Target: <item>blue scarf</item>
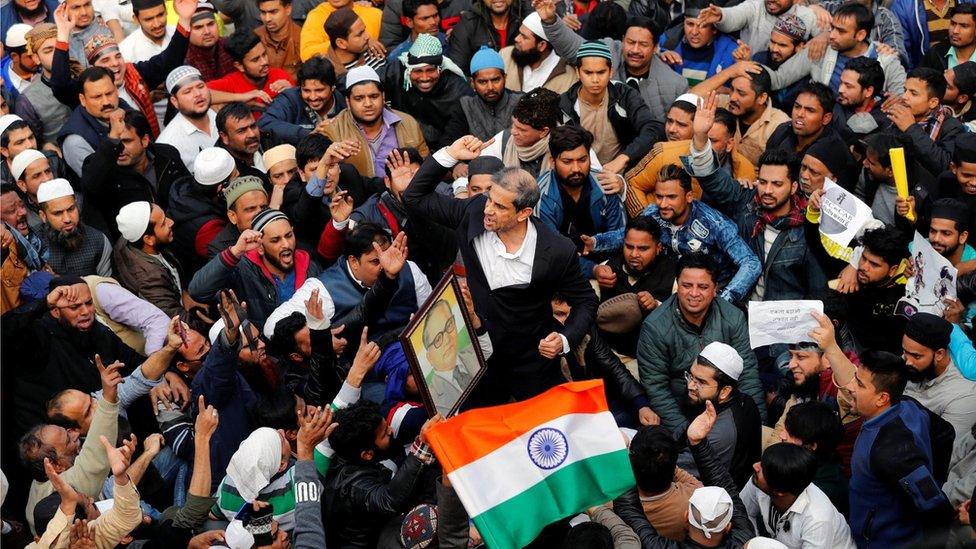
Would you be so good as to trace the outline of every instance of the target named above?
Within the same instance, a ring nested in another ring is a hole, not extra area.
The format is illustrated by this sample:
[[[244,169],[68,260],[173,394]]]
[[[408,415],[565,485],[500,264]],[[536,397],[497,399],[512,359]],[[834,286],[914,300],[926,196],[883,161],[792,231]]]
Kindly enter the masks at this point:
[[[27,237],[25,237],[15,228],[4,222],[7,229],[14,237],[17,243],[18,251],[18,255],[24,260],[31,272],[42,270],[47,263],[49,255],[49,251],[43,239],[33,230],[29,229]]]

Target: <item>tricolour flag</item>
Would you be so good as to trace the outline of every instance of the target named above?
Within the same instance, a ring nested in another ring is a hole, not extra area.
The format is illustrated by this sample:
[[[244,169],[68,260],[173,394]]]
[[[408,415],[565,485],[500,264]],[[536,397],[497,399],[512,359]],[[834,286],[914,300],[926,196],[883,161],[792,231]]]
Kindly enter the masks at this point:
[[[625,443],[607,404],[602,379],[564,384],[526,401],[465,412],[432,428],[427,436],[431,446],[458,495],[488,546],[494,549],[522,547],[533,540],[547,524],[615,498],[635,485]]]

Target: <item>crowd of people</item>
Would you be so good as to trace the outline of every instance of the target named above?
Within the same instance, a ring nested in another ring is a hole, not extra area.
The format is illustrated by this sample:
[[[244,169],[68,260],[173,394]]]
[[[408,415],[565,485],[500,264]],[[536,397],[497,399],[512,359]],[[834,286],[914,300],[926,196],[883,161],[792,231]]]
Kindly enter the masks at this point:
[[[829,548],[974,547],[976,471],[976,249],[967,241],[976,219],[976,4],[966,0],[104,0],[8,0],[0,9],[0,203],[2,376],[2,544],[12,547],[408,547],[478,547],[484,537],[430,447],[428,434],[452,409],[431,404],[425,382],[401,336],[449,273],[457,278],[466,326],[447,321],[443,332],[422,335],[433,346],[467,327],[486,365],[472,390],[455,378],[439,378],[443,394],[464,395],[461,411],[529,399],[568,381],[602,379],[608,407],[625,438],[636,486],[546,526],[531,547],[609,548],[672,547]],[[819,300],[801,338],[754,347],[750,337],[750,303]],[[825,238],[827,191],[835,185],[870,209],[849,244]],[[956,268],[940,303],[906,302],[923,270],[913,237]],[[890,150],[904,150],[904,174]]]

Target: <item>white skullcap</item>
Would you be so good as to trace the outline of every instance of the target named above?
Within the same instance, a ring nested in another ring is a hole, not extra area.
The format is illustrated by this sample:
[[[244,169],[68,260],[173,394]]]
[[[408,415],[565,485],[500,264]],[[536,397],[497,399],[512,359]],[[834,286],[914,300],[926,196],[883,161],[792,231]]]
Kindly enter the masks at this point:
[[[6,35],[5,44],[7,47],[14,48],[18,48],[27,45],[26,35],[34,28],[31,25],[21,23],[10,26]]]
[[[165,87],[168,93],[172,95],[177,88],[192,81],[199,80],[203,80],[202,75],[199,70],[192,66],[184,65],[172,70],[168,75],[165,82]]]
[[[355,85],[364,82],[373,82],[380,83],[381,81],[379,76],[374,69],[366,65],[362,65],[349,70],[346,74],[346,79],[345,83],[347,91]]]
[[[693,93],[684,93],[677,97],[672,104],[681,101],[689,103],[696,108],[698,107],[698,104],[701,97]]]
[[[70,196],[74,196],[74,192],[69,182],[65,179],[61,178],[57,178],[43,183],[39,187],[37,193],[37,199],[38,203],[45,203],[60,198]]]
[[[759,536],[751,539],[744,545],[748,549],[788,549],[788,546],[778,540],[766,537]]]
[[[730,521],[733,514],[733,503],[731,498],[724,488],[714,486],[696,488],[689,500],[688,519],[690,524],[703,532],[707,539],[711,539],[712,535],[723,531]]]
[[[733,379],[738,380],[743,370],[743,359],[733,347],[721,342],[711,342],[700,352],[700,356],[707,360],[724,373]]]
[[[16,114],[9,114],[0,116],[0,134],[6,132],[7,128],[15,122],[24,120]]]
[[[230,153],[225,149],[217,147],[211,147],[200,151],[194,162],[194,177],[196,181],[202,185],[209,186],[216,185],[228,179],[236,165],[234,160]]]
[[[35,149],[26,149],[17,154],[11,163],[11,172],[15,180],[19,180],[28,166],[38,160],[46,158],[46,156],[41,152]]]
[[[130,243],[134,243],[140,240],[145,233],[149,225],[152,208],[151,203],[144,201],[128,203],[120,209],[116,219],[119,230],[122,236]]]
[[[545,33],[540,15],[536,12],[532,12],[523,19],[522,23],[538,37],[544,40],[548,41],[547,35]]]

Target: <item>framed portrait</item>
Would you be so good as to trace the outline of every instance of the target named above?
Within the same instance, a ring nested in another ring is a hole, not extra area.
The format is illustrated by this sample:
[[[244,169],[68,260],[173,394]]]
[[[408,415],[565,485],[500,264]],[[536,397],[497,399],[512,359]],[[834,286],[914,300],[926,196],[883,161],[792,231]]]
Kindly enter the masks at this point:
[[[446,417],[455,415],[486,370],[485,360],[467,310],[464,304],[459,282],[454,272],[449,270],[400,335],[400,340],[425,405],[430,415],[439,413]]]

